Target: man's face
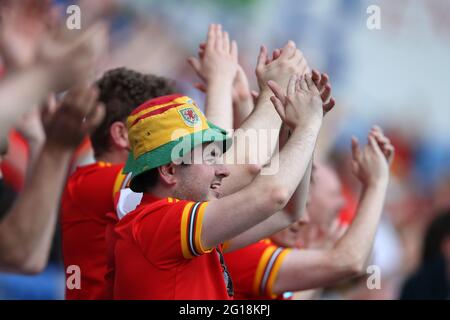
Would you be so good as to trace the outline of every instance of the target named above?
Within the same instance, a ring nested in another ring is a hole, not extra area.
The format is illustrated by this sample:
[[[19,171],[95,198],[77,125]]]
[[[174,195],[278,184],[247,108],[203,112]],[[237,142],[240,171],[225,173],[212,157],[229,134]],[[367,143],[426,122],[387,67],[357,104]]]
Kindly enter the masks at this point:
[[[308,204],[308,210],[311,224],[316,224],[325,227],[329,227],[337,217],[339,213],[345,204],[345,200],[342,193],[341,184],[338,177],[334,171],[329,167],[320,164],[318,164],[313,172],[313,182],[310,189],[310,200]]]
[[[206,201],[219,198],[221,197],[220,188],[222,179],[229,175],[229,171],[227,167],[221,163],[221,151],[216,145],[210,144],[203,144],[193,149],[190,156],[191,164],[185,164],[179,165],[176,172],[177,178],[177,182],[175,190],[175,197],[181,199],[186,199],[194,201]]]
[[[271,238],[276,244],[285,247],[289,247],[298,248],[303,247],[303,237],[310,227],[319,227],[326,230],[331,227],[345,203],[342,193],[341,186],[339,179],[332,169],[323,165],[319,164],[314,166],[313,175],[307,206],[307,210],[303,218],[287,228],[272,235]]]
[[[280,231],[271,236],[272,241],[276,244],[283,247],[292,248],[298,248],[299,246],[299,233],[303,228],[301,227],[305,224],[304,223],[300,221],[293,224],[287,228]]]

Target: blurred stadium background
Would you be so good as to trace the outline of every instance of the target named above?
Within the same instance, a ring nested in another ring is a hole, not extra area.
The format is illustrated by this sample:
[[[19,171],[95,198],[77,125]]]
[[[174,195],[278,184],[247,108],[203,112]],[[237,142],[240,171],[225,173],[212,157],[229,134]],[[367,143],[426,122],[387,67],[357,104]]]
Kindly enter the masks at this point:
[[[355,202],[356,191],[347,166],[350,148],[350,135],[356,135],[362,140],[373,124],[381,124],[398,150],[383,222],[380,227],[374,250],[374,263],[381,267],[382,290],[367,290],[365,282],[356,280],[333,289],[329,295],[334,298],[353,299],[397,299],[403,281],[420,263],[421,247],[424,231],[439,210],[450,206],[450,36],[450,2],[446,0],[373,0],[369,1],[349,0],[278,0],[192,0],[178,1],[126,0],[66,1],[54,1],[61,9],[61,18],[65,18],[65,8],[71,4],[80,4],[83,19],[99,15],[110,21],[112,42],[109,54],[103,61],[102,70],[118,66],[125,66],[175,79],[180,89],[201,103],[203,96],[191,85],[197,79],[185,60],[188,56],[196,54],[198,44],[204,39],[209,22],[221,23],[239,43],[239,60],[250,77],[255,90],[254,68],[259,47],[263,43],[271,50],[281,46],[289,39],[294,40],[307,58],[311,66],[329,74],[338,105],[327,120],[321,138],[319,157],[330,160],[336,167],[342,178],[347,203],[346,212],[351,215]],[[0,274],[0,299],[63,299],[65,284],[57,234],[50,264],[43,274],[36,276],[23,276]],[[17,191],[22,188],[27,156],[27,146],[18,134],[12,133],[9,153],[4,165],[5,178]],[[378,5],[381,10],[381,30],[369,30],[365,23],[369,15],[366,11],[369,5]],[[86,163],[92,160],[88,141],[78,151],[73,163]]]

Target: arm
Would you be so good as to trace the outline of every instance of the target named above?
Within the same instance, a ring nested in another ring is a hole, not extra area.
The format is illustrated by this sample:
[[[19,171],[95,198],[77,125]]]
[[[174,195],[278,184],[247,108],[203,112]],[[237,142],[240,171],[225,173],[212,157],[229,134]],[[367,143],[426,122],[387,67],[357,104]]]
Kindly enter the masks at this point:
[[[49,125],[48,131],[48,138],[37,162],[33,173],[14,206],[0,224],[0,269],[15,272],[29,273],[33,274],[42,271],[46,264],[55,227],[59,199],[66,175],[68,166],[72,153],[82,140],[101,120],[105,109],[98,107],[96,101],[97,93],[93,90],[82,89],[84,90],[75,90],[66,97],[60,109],[56,112]]]
[[[215,201],[211,201],[205,211],[202,232],[202,243],[207,247],[212,247],[236,236],[266,219],[283,208],[294,192],[305,173],[309,164],[322,121],[323,115],[319,93],[310,77],[306,76],[301,81],[297,81],[297,76],[293,75],[289,84],[285,107],[280,100],[273,97],[273,101],[276,109],[280,116],[292,129],[292,134],[289,140],[281,151],[274,155],[273,162],[278,161],[278,171],[273,175],[258,175],[251,184],[240,191]]]
[[[36,161],[37,161],[45,141],[45,134],[41,119],[41,113],[38,107],[34,107],[34,108],[22,116],[22,117],[18,123],[15,127],[16,131],[26,140],[28,148],[28,158],[26,176],[27,180],[28,180],[34,168]]]
[[[370,254],[377,228],[381,215],[388,183],[389,169],[388,163],[392,160],[393,149],[389,142],[383,143],[372,131],[369,137],[369,144],[365,147],[364,152],[360,151],[356,141],[353,140],[354,172],[363,184],[363,188],[356,216],[352,224],[345,234],[332,249],[324,250],[316,250],[312,249],[300,250],[294,250],[286,256],[280,269],[273,289],[275,293],[290,291],[306,290],[314,288],[327,286],[345,278],[357,275],[361,273]],[[388,161],[385,160],[384,152],[389,152]]]
[[[90,28],[75,39],[68,39],[62,43],[46,41],[41,54],[42,58],[32,66],[28,68],[14,72],[1,81],[0,86],[0,144],[4,142],[12,123],[15,123],[20,116],[29,110],[35,105],[43,101],[48,95],[52,91],[58,92],[66,89],[75,83],[78,83],[85,80],[88,75],[94,68],[96,62],[106,45],[106,29],[102,24],[97,24]]]
[[[301,219],[305,212],[311,177],[312,163],[312,159],[309,163],[304,176],[303,177],[294,194],[289,201],[287,207],[271,216],[257,225],[243,232],[227,242],[224,251],[229,252],[239,249],[256,242],[276,232],[288,227],[290,225]]]
[[[236,75],[233,85],[233,127],[237,128],[241,127],[242,123],[247,119],[252,112],[254,108],[254,103],[253,94],[257,94],[251,91],[247,76],[246,76],[245,72],[241,66],[239,66]]]
[[[267,83],[271,80],[279,84],[283,93],[285,93],[291,73],[304,74],[309,70],[306,60],[291,40],[280,50],[275,50],[273,60],[268,57],[266,48],[262,45],[258,58],[256,71],[260,92],[254,109],[242,124],[239,129],[234,132],[234,146],[226,153],[225,162],[229,165],[230,173],[230,177],[224,180],[222,186],[223,194],[231,194],[241,189],[252,181],[259,172],[258,167],[260,168],[268,163],[272,156],[276,147],[277,139],[259,139],[252,144],[257,151],[257,158],[245,141],[247,136],[251,136],[252,132],[258,134],[263,132],[272,137],[278,137],[279,132],[282,121],[271,103],[270,98],[273,94],[271,89]],[[262,150],[266,150],[266,152],[259,152]],[[239,166],[234,164],[239,162]]]
[[[189,57],[188,61],[199,76],[202,79],[206,82],[206,99],[205,114],[209,121],[227,130],[232,129],[233,120],[232,115],[232,88],[238,65],[237,60],[237,45],[235,41],[230,41],[228,33],[223,31],[221,25],[213,24],[209,27],[206,44],[200,44],[200,60],[193,57]]]

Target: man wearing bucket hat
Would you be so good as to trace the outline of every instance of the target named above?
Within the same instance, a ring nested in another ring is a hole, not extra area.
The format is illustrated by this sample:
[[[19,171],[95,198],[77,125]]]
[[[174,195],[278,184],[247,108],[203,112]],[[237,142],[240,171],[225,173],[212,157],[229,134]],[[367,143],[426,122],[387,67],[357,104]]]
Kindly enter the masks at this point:
[[[280,163],[279,169],[273,176],[258,175],[253,182],[238,192],[222,197],[219,190],[222,180],[230,174],[227,167],[220,163],[220,151],[226,151],[231,142],[225,131],[209,123],[190,97],[175,95],[162,97],[148,101],[134,111],[127,120],[131,152],[124,170],[132,173],[130,186],[133,191],[144,193],[141,203],[136,209],[125,216],[116,226],[114,299],[230,299],[233,295],[233,287],[222,256],[222,251],[227,248],[238,248],[232,242],[239,236],[241,245],[247,231],[283,208],[297,187],[308,166],[322,122],[324,112],[319,92],[310,76],[292,75],[287,88],[288,100],[280,93],[279,88],[274,82],[268,81],[276,96],[272,101],[283,122],[293,131],[288,141],[276,156]],[[256,241],[251,236],[248,243]]]

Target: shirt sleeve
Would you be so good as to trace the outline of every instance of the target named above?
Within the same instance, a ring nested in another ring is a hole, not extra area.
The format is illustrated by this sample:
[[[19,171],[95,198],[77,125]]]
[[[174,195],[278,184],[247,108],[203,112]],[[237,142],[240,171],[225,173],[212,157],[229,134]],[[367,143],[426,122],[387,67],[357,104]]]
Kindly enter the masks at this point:
[[[204,212],[209,202],[194,202],[167,198],[167,203],[164,207],[156,212],[151,212],[141,215],[134,223],[133,229],[134,237],[148,259],[162,267],[173,267],[173,264],[211,252],[213,249],[204,247],[201,242],[201,235]],[[153,218],[149,219],[150,214]]]
[[[278,296],[273,293],[272,289],[276,279],[283,260],[290,250],[285,248],[279,247],[262,241],[226,254],[225,258],[235,285],[236,292],[238,297],[250,299],[259,298],[269,298],[273,299]]]

